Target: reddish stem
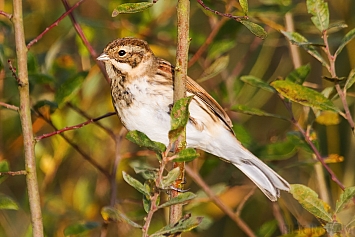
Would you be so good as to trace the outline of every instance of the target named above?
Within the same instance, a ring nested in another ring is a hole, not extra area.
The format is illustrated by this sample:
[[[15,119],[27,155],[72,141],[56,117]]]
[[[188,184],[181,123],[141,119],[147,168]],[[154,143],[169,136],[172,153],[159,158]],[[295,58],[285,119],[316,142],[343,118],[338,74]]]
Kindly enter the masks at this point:
[[[12,105],[2,102],[0,102],[0,106],[2,106],[8,109],[10,109],[18,112],[19,111],[19,107],[15,106],[16,105]]]
[[[77,22],[73,14],[74,13],[69,13],[69,16],[71,20],[76,31],[84,44],[88,50],[91,56],[97,63],[101,71],[104,75],[107,82],[110,83],[110,81],[109,77],[108,77],[104,66],[102,62],[98,62],[96,59],[98,55],[85,36],[82,29],[78,23]],[[62,2],[66,10],[69,11],[70,9],[70,7],[67,1],[68,0],[62,0]]]
[[[4,12],[5,11],[0,10],[0,15],[2,15],[6,17],[10,20],[12,19],[12,14]]]
[[[27,171],[23,170],[19,170],[21,171],[12,171],[4,172],[0,172],[0,176],[8,175],[10,176],[25,175],[27,174]]]
[[[229,13],[222,13],[216,10],[214,10],[205,5],[203,1],[201,0],[197,0],[197,1],[204,9],[212,12],[217,15],[223,16],[237,21],[240,22],[242,20],[247,20],[250,18],[247,16],[235,16]]]
[[[56,26],[58,26],[59,22],[61,21],[76,8],[85,0],[80,0],[69,9],[63,14],[53,23],[48,27],[40,34],[34,39],[29,43],[27,45],[27,49],[29,49],[36,43],[50,30]]]
[[[39,141],[45,138],[47,138],[57,134],[63,133],[63,132],[72,130],[84,127],[84,126],[92,123],[102,119],[116,114],[115,112],[112,112],[108,113],[99,117],[92,119],[89,120],[85,122],[72,126],[66,127],[62,129],[49,133],[41,135],[42,136],[38,136],[34,139],[37,141]]]

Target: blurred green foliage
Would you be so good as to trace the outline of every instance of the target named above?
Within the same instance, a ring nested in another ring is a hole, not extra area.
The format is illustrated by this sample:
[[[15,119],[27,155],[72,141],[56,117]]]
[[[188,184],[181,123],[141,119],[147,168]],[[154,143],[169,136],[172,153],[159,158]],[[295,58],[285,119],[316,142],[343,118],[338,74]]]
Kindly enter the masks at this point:
[[[233,14],[242,16],[247,12],[251,20],[263,26],[269,36],[264,40],[259,39],[240,23],[232,20],[226,20],[202,9],[195,1],[191,1],[191,32],[190,57],[195,54],[215,29],[216,35],[201,56],[189,69],[189,75],[196,80],[225,108],[232,119],[237,136],[245,146],[275,169],[278,173],[291,183],[304,184],[318,193],[321,199],[335,211],[342,206],[353,189],[348,189],[344,194],[320,166],[298,131],[289,121],[269,116],[274,114],[283,118],[289,118],[289,114],[278,96],[273,91],[260,89],[255,83],[263,83],[263,88],[273,88],[268,84],[278,78],[287,78],[292,81],[310,87],[332,101],[332,105],[342,110],[342,104],[334,89],[334,82],[323,80],[323,76],[331,77],[320,62],[305,52],[317,50],[323,42],[320,31],[329,23],[317,20],[307,11],[306,0],[248,0],[248,11],[236,1],[203,1],[213,9],[223,12],[233,9]],[[67,17],[30,48],[28,55],[28,68],[30,77],[33,129],[36,136],[52,132],[53,128],[37,113],[50,120],[57,129],[78,124],[88,120],[85,115],[95,118],[113,110],[109,86]],[[78,230],[89,230],[81,236],[98,236],[103,218],[101,208],[110,205],[112,187],[109,179],[60,136],[56,135],[36,143],[36,153],[45,236],[58,236]],[[93,48],[99,54],[108,42],[119,37],[129,36],[146,39],[157,56],[174,62],[176,40],[176,2],[160,0],[150,8],[136,14],[120,14],[114,18],[110,16],[119,4],[135,1],[101,0],[86,0],[73,12]],[[157,168],[158,162],[154,154],[147,152],[125,139],[121,139],[118,148],[108,132],[100,126],[90,124],[82,128],[66,132],[65,136],[110,173],[117,153],[122,157],[116,176],[117,193],[114,202],[132,220],[140,224],[146,214],[143,208],[142,195],[128,185],[122,178],[123,170],[142,182],[142,177],[133,173],[132,162],[143,162]],[[270,202],[257,190],[245,203],[240,216],[258,236],[278,236],[286,233],[290,236],[320,236],[326,232],[320,226],[324,223],[308,213],[288,194],[282,192],[282,198],[276,205]],[[293,103],[292,113],[302,126],[306,128],[312,140],[325,158],[337,153],[345,159],[333,159],[329,165],[346,188],[355,185],[355,150],[354,137],[347,120]],[[354,110],[354,94],[355,42],[343,37],[355,27],[355,2],[351,0],[327,1],[330,18],[329,26],[338,26],[329,31],[329,43],[332,54],[341,45],[335,65],[337,76],[347,78],[347,99],[353,118]],[[236,209],[253,186],[244,175],[232,166],[202,152],[200,158],[193,161],[191,166],[200,173],[208,184],[227,206]],[[5,195],[13,210],[0,210],[0,236],[29,236],[30,230],[29,208],[24,175],[1,178],[0,195]],[[183,236],[247,236],[236,224],[201,193],[201,189],[187,177],[186,187],[198,197],[186,207],[186,212],[205,217],[202,227]],[[21,126],[17,113],[0,107],[0,172],[22,170],[24,166]],[[16,65],[14,37],[11,21],[0,15],[0,101],[14,105],[19,105],[17,85],[7,64],[9,59]],[[27,44],[35,38],[66,11],[60,1],[41,1],[25,0],[24,5],[24,25]],[[305,43],[305,38],[314,44],[301,45],[298,50],[304,71],[295,72],[294,55],[290,50],[289,40],[279,30],[286,30],[287,12],[292,18],[296,34],[288,34],[289,38]],[[141,231],[123,222],[108,224],[107,236],[141,236]],[[98,122],[119,136],[122,126],[118,118],[113,116]],[[347,209],[336,216],[341,220],[350,220],[350,235],[354,233],[354,204],[347,204]],[[151,225],[151,231],[157,231],[166,225],[166,212],[162,208],[156,214]],[[0,9],[11,14],[12,6],[10,1],[0,0]],[[325,53],[320,49],[318,55],[325,60]],[[279,219],[280,215],[283,220],[283,226]],[[168,198],[163,194],[162,199]]]

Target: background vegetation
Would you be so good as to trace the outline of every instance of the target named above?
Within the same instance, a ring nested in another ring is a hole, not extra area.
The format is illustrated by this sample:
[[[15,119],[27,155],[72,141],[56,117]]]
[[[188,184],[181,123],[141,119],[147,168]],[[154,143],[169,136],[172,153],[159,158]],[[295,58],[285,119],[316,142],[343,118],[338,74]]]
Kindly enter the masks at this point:
[[[334,53],[347,33],[355,27],[355,2],[351,0],[328,1],[330,23],[337,23],[336,27],[329,30],[329,47],[324,50],[322,33],[313,23],[304,0],[249,0],[249,19],[263,26],[269,37],[263,40],[257,37],[239,22],[207,12],[196,1],[191,1],[190,36],[190,66],[188,74],[202,85],[227,111],[233,121],[236,133],[241,142],[291,183],[302,184],[316,191],[324,202],[325,216],[309,214],[295,199],[298,186],[293,186],[293,195],[284,192],[279,202],[273,204],[235,167],[201,151],[200,157],[190,163],[185,187],[198,196],[183,208],[185,213],[205,217],[201,225],[183,236],[331,236],[339,230],[340,235],[354,235],[354,202],[346,203],[354,194],[353,188],[345,195],[340,187],[318,161],[300,133],[300,127],[313,143],[342,185],[349,188],[355,184],[354,134],[348,120],[344,119],[335,108],[343,111],[343,104],[334,86],[347,87],[346,97],[351,116],[354,120],[354,90],[351,83],[354,79],[355,57],[355,41],[349,41],[335,61],[336,77],[316,59],[307,53],[308,47],[316,47],[324,59],[328,60],[327,52]],[[148,41],[156,55],[173,62],[175,57],[176,33],[176,2],[161,0],[145,11],[134,14],[121,14],[112,19],[111,13],[118,5],[128,1],[85,0],[73,12],[76,22],[92,47],[89,51],[78,35],[69,16],[57,21],[65,11],[65,1],[23,1],[25,38],[28,49],[28,67],[33,130],[37,140],[35,153],[45,236],[63,236],[64,230],[73,226],[91,230],[82,236],[141,236],[141,230],[132,227],[125,221],[103,222],[101,208],[114,204],[132,220],[140,224],[146,215],[142,203],[142,195],[126,183],[121,176],[123,170],[143,183],[142,176],[135,174],[132,167],[142,166],[142,162],[157,167],[158,163],[154,153],[138,147],[124,138],[125,132],[117,116],[107,117],[95,123],[47,138],[41,136],[62,128],[79,124],[113,111],[109,85],[92,56],[100,53],[107,43],[119,37],[132,36]],[[23,139],[19,114],[10,105],[19,106],[18,82],[13,74],[17,67],[13,24],[5,14],[0,14],[0,58],[1,62],[0,85],[0,171],[24,171]],[[31,225],[25,175],[3,175],[0,180],[1,206],[18,210],[0,210],[0,236],[31,236]],[[306,101],[311,107],[293,103],[290,109],[287,95],[266,91],[267,83],[286,78],[294,69],[303,66],[297,78],[305,78],[303,85],[322,93],[334,102],[333,112],[323,112],[311,101]],[[243,10],[237,0],[203,2],[213,9],[242,16]],[[203,192],[197,174],[201,176],[209,188],[227,208],[222,211]],[[150,231],[156,231],[166,225],[167,210],[161,209],[154,215]],[[281,34],[281,30],[298,32],[319,46],[303,44],[299,47],[291,45],[289,40],[302,42],[294,35]],[[10,14],[13,9],[12,2],[0,0],[0,11]],[[315,196],[301,189],[300,202]],[[36,41],[31,42],[56,20],[56,25]],[[327,234],[322,227],[328,223],[332,224]],[[327,220],[331,208],[337,213]],[[341,194],[344,205],[336,202]],[[69,1],[70,7],[78,2]],[[161,199],[167,199],[163,192]]]

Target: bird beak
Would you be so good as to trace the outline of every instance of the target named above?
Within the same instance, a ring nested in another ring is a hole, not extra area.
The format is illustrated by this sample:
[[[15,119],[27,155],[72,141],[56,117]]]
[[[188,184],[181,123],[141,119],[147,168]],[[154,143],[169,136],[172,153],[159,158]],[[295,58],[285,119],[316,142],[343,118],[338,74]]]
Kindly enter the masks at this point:
[[[97,56],[97,60],[100,61],[106,61],[110,59],[108,55],[106,53],[102,53],[98,58]]]

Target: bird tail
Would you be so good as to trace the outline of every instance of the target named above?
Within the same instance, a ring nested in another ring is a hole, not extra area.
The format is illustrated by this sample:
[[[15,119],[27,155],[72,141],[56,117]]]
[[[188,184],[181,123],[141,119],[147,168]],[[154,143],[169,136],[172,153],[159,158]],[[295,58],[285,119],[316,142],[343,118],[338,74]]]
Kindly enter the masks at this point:
[[[280,176],[260,160],[255,157],[251,157],[253,158],[239,160],[237,163],[231,162],[239,169],[258,186],[261,191],[272,201],[276,201],[280,194],[280,190],[289,191],[290,187],[289,183]],[[249,154],[253,156],[255,155]]]

